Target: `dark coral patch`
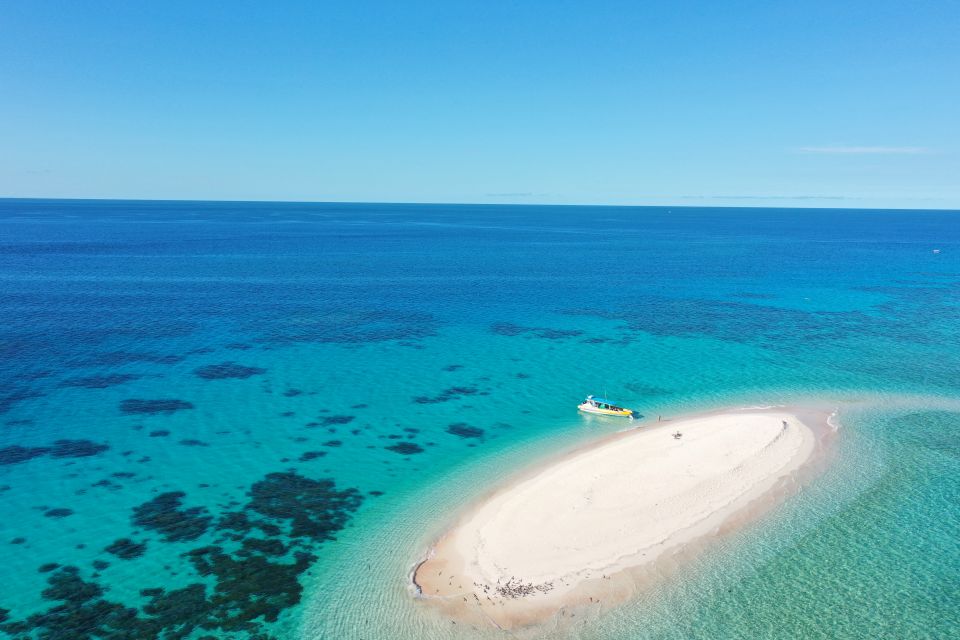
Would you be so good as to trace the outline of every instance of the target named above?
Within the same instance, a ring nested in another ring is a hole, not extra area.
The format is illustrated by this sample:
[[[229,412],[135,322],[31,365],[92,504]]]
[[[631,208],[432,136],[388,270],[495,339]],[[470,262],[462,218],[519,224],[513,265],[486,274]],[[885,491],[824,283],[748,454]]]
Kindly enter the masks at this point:
[[[179,440],[179,444],[184,446],[201,447],[206,447],[210,446],[209,443],[200,440],[194,439],[184,439],[180,441]]]
[[[454,372],[459,370],[463,368],[463,365],[457,364],[452,364],[446,366],[442,368],[442,371],[447,372]]]
[[[101,389],[126,383],[140,378],[141,376],[133,374],[110,374],[108,375],[94,376],[73,378],[65,380],[59,385],[62,387],[75,387],[93,389]]]
[[[8,411],[16,404],[26,400],[43,396],[44,394],[40,392],[32,390],[15,390],[0,397],[0,414],[6,413]]]
[[[490,327],[491,331],[497,335],[510,336],[518,336],[526,334],[532,335],[538,338],[556,340],[580,336],[584,333],[582,330],[567,330],[539,327],[527,327],[510,323],[496,323]]]
[[[166,492],[134,508],[132,520],[135,525],[156,531],[168,542],[175,542],[195,540],[206,532],[212,520],[207,510],[201,507],[182,508],[182,500],[186,494],[182,492]]]
[[[348,424],[354,420],[356,416],[346,415],[332,415],[319,418],[321,425],[326,426]]]
[[[416,443],[406,442],[399,442],[384,448],[386,449],[402,455],[408,455],[421,453],[425,450]]]
[[[266,529],[267,525],[259,520],[251,520],[245,512],[229,512],[220,518],[216,525],[216,530],[233,532],[244,534],[249,533],[255,529],[262,529],[266,535],[275,536],[280,535],[283,531],[274,524],[269,524],[269,530]]]
[[[56,518],[60,518],[67,517],[73,514],[75,512],[71,509],[67,508],[54,508],[46,511],[44,514],[47,517]]]
[[[109,449],[109,445],[97,443],[87,440],[56,440],[52,446],[42,447],[24,447],[17,444],[0,449],[0,465],[8,465],[22,463],[37,457],[48,455],[57,458],[73,458],[93,456]]]
[[[624,387],[634,393],[639,395],[648,396],[664,396],[673,394],[673,390],[663,387],[638,382],[636,383],[625,383]]]
[[[326,308],[312,312],[307,310],[292,317],[285,315],[265,337],[264,341],[283,344],[309,342],[360,345],[368,343],[391,341],[404,341],[411,345],[416,340],[434,335],[437,322],[431,315],[383,309]]]
[[[277,520],[288,520],[290,524],[290,535],[298,537],[309,537],[315,540],[331,540],[335,532],[343,528],[349,518],[349,514],[358,508],[364,499],[355,488],[337,491],[334,481],[330,479],[312,480],[291,472],[268,474],[264,479],[254,484],[249,494],[251,498],[247,508],[265,517]]]
[[[87,582],[80,578],[76,567],[64,567],[49,576],[47,588],[41,593],[45,600],[60,602],[44,612],[32,614],[21,622],[3,622],[0,629],[14,637],[37,637],[49,639],[78,639],[118,640],[122,638],[155,637],[150,635],[141,635],[144,630],[135,628],[136,610],[101,599],[104,589],[93,582]]]
[[[535,328],[535,335],[541,338],[554,340],[580,336],[584,333],[582,330],[567,330],[547,328]]]
[[[313,460],[327,455],[327,452],[323,451],[309,451],[304,453],[300,456],[299,461],[304,462]]]
[[[180,363],[186,359],[182,356],[147,353],[125,352],[121,351],[119,352],[111,352],[100,354],[92,358],[78,364],[82,365],[107,366],[140,363],[149,363],[170,365]]]
[[[116,540],[105,548],[104,551],[125,560],[136,558],[141,556],[146,552],[147,546],[146,542],[142,542],[138,543],[128,538],[122,538]]]
[[[273,539],[249,538],[245,538],[242,543],[242,547],[238,554],[247,558],[254,553],[259,553],[269,556],[284,556],[290,549],[279,540]]]
[[[259,375],[265,373],[266,369],[241,365],[234,362],[226,362],[200,367],[194,370],[194,374],[201,378],[208,380],[227,379],[245,379],[255,375]]]
[[[785,336],[803,335],[806,342],[831,342],[868,331],[902,340],[907,339],[904,328],[898,325],[895,332],[881,316],[871,317],[860,311],[808,311],[747,302],[689,298],[681,299],[653,296],[646,296],[641,303],[627,304],[617,310],[589,308],[566,310],[567,315],[598,317],[623,323],[620,329],[629,332],[628,336],[641,332],[658,336],[708,336],[737,343],[778,341]],[[915,325],[911,336],[922,342],[925,338]],[[892,293],[889,289],[867,287],[870,292]],[[913,296],[920,290],[911,287]]]
[[[85,583],[77,577],[78,571],[76,567],[65,567],[49,578],[48,587],[43,593],[43,597],[48,600],[63,600],[68,602],[80,604],[102,595],[103,590],[95,585]]]
[[[470,396],[480,394],[480,390],[474,387],[462,387],[459,386],[446,389],[436,396],[418,396],[413,399],[417,404],[431,404],[442,403],[457,399],[463,396]]]
[[[149,433],[149,437],[164,437],[169,436],[171,432],[168,430],[154,430]]]
[[[449,425],[446,430],[450,434],[455,435],[461,438],[480,438],[484,436],[484,430],[480,428],[469,425],[466,423],[455,423]]]
[[[197,632],[214,630],[218,628],[215,606],[207,597],[207,588],[204,584],[196,583],[182,588],[168,591],[159,588],[142,590],[152,599],[143,607],[143,613],[149,617],[137,621],[141,633],[147,634],[140,637],[181,639],[191,637]],[[208,632],[200,638],[214,638]],[[221,637],[237,637],[225,635]],[[231,631],[224,628],[224,632]]]
[[[50,456],[56,458],[69,458],[88,457],[97,455],[109,449],[109,445],[81,439],[75,440],[65,439],[55,441],[49,452]]]
[[[120,402],[120,411],[125,414],[169,414],[181,410],[193,409],[194,405],[189,402],[177,399],[129,399]]]
[[[292,473],[272,473],[253,485],[247,496],[251,498],[242,511],[225,514],[216,527],[231,541],[230,550],[220,546],[204,546],[184,553],[199,575],[208,579],[208,584],[194,583],[180,589],[142,588],[140,594],[147,602],[135,609],[108,600],[101,585],[83,579],[75,567],[62,568],[50,575],[43,597],[53,602],[47,610],[11,623],[8,610],[0,610],[0,633],[25,638],[107,640],[218,638],[269,640],[274,637],[267,625],[278,620],[283,611],[301,602],[303,589],[299,579],[316,558],[312,551],[342,528],[365,498],[355,489],[339,490],[331,479],[314,480]],[[142,521],[134,523],[164,532],[179,528],[184,514],[190,511],[181,507],[182,492],[162,495],[135,510]],[[122,552],[136,543],[123,539],[113,544]],[[106,563],[97,560],[94,568],[106,567]],[[206,519],[206,511],[194,515]]]
[[[43,573],[48,573],[60,567],[61,565],[57,563],[46,563],[38,567],[38,572]]]
[[[324,441],[323,446],[330,447],[339,447],[343,445],[342,441],[338,440],[331,440],[326,442],[325,443]]]
[[[260,618],[267,622],[275,622],[283,610],[300,603],[303,588],[298,578],[317,557],[301,552],[294,553],[294,563],[272,562],[262,555],[254,554],[238,559],[227,553],[219,546],[210,546],[192,550],[186,554],[201,576],[211,576],[215,578],[214,591],[205,608],[220,622],[217,626],[226,630],[242,630],[250,628],[253,621]]]
[[[283,394],[284,397],[295,397],[300,395],[304,392],[301,389],[292,388],[287,390]]]
[[[49,451],[49,447],[25,447],[18,445],[13,445],[0,449],[0,465],[8,465],[17,464],[28,461],[32,459],[46,455]]]
[[[504,323],[496,323],[490,326],[490,331],[498,335],[511,336],[516,336],[521,335],[529,329],[516,324],[503,322]]]

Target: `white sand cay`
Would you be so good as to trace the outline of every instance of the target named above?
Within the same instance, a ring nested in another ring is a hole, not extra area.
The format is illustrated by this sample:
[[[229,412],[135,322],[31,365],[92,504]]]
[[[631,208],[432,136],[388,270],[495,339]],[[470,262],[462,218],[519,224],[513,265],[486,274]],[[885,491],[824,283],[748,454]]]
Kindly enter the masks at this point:
[[[779,409],[731,412],[670,422],[621,433],[521,477],[468,511],[457,525],[436,544],[429,558],[416,568],[414,580],[426,600],[439,605],[455,618],[512,628],[567,614],[580,606],[623,601],[638,588],[645,566],[650,571],[659,560],[701,543],[734,518],[743,519],[760,498],[776,493],[813,453],[818,438],[796,414]]]

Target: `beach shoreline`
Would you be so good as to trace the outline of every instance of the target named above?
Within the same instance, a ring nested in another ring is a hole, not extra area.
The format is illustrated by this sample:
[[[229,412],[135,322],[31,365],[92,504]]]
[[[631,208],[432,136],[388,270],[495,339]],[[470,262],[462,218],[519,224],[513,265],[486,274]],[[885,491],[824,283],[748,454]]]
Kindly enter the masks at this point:
[[[779,505],[826,464],[826,443],[836,431],[831,408],[812,406],[730,408],[648,423],[606,436],[521,471],[467,507],[410,571],[411,584],[419,599],[453,621],[511,629],[558,622],[628,601],[703,551],[716,536],[733,532]]]

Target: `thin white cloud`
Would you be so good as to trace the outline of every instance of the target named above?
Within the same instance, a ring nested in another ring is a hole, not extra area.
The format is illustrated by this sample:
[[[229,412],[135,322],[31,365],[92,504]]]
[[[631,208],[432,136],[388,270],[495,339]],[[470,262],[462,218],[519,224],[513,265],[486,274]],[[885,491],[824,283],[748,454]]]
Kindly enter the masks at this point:
[[[852,198],[844,196],[810,195],[701,195],[697,196],[693,195],[684,195],[679,198],[688,199],[730,200],[848,200]]]
[[[808,147],[802,147],[798,150],[803,153],[820,154],[861,155],[865,154],[880,155],[913,155],[928,154],[932,152],[929,148],[921,147],[899,147],[877,146],[810,146]]]

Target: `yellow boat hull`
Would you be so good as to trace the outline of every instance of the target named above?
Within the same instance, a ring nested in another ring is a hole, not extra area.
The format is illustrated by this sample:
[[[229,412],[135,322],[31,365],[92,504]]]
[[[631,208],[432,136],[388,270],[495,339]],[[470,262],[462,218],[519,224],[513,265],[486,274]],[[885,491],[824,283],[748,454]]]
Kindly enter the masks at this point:
[[[633,411],[628,409],[614,410],[604,409],[592,406],[586,403],[582,403],[584,404],[578,405],[578,409],[583,412],[598,415],[629,417],[633,415]]]

